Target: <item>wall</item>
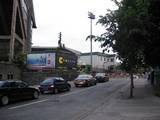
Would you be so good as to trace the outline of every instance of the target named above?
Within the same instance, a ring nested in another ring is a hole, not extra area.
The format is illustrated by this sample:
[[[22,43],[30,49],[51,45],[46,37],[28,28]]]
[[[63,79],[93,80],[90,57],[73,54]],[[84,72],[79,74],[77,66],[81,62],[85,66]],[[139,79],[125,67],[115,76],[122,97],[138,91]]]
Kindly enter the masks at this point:
[[[8,79],[8,75],[13,75],[13,79],[21,79],[21,72],[19,68],[14,64],[0,63],[0,77],[2,74],[2,79],[5,79],[3,80]]]
[[[43,71],[35,72],[23,72],[22,75],[22,80],[26,82],[30,85],[33,85],[40,84],[40,82],[42,82],[45,78],[50,77],[56,76],[60,76],[67,80],[67,81],[71,81],[75,79],[73,78],[76,78],[78,74],[75,70],[63,71],[65,70],[53,70],[55,71],[47,72],[41,72]]]
[[[108,67],[112,65],[116,65],[116,61],[115,63],[116,59],[115,57],[107,57],[95,55],[93,55],[92,58],[93,69],[97,70],[96,69],[102,70],[104,69],[108,69]],[[90,55],[86,56],[80,56],[79,61],[79,65],[88,65],[86,64],[90,65]],[[111,62],[111,59],[113,59],[113,62]],[[109,61],[106,60],[109,59]],[[104,59],[105,57],[105,61]]]

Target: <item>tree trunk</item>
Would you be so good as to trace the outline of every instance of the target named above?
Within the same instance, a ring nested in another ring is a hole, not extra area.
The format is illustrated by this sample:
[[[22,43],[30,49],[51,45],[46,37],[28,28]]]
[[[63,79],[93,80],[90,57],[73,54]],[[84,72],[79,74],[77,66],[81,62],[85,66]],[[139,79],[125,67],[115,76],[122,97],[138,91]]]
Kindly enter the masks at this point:
[[[133,73],[131,71],[130,76],[131,81],[130,86],[130,98],[133,98],[133,92],[134,84],[133,77]]]

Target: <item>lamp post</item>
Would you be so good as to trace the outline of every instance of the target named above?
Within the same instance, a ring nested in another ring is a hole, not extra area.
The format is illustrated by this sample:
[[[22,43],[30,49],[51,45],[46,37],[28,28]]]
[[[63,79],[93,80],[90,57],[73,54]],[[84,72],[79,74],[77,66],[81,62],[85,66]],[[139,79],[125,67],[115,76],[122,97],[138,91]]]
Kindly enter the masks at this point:
[[[92,70],[92,20],[95,19],[95,15],[93,13],[89,12],[88,13],[88,17],[90,20],[90,50],[91,50],[90,54],[90,58],[91,68],[91,72]]]

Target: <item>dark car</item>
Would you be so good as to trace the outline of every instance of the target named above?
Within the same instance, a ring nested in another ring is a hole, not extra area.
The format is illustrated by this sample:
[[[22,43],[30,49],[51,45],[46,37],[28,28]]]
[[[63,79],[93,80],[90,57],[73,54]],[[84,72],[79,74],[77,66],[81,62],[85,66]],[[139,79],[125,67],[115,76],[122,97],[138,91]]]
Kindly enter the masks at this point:
[[[87,87],[92,85],[96,85],[96,80],[92,75],[88,74],[82,74],[78,76],[74,81],[75,88],[76,87],[83,86],[87,86]]]
[[[104,82],[109,81],[109,76],[105,73],[96,73],[95,77],[98,83],[99,82]]]
[[[42,82],[40,83],[40,87],[39,88],[41,93],[43,94],[45,92],[51,92],[57,94],[58,92],[65,91],[69,91],[71,87],[71,85],[65,80],[61,77],[49,77],[51,78],[47,78]]]
[[[2,80],[4,81],[0,81],[0,101],[1,105],[6,105],[12,101],[15,101],[25,99],[31,98],[36,99],[39,97],[39,91],[37,89],[29,87],[27,83],[20,81],[6,80]]]

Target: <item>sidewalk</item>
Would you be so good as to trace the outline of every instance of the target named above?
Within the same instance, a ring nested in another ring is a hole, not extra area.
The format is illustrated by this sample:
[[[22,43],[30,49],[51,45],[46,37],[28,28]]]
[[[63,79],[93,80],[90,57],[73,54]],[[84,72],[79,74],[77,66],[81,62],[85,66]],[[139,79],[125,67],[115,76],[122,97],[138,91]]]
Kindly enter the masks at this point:
[[[128,98],[129,94],[129,86],[125,87],[119,91],[108,101],[95,110],[94,112],[87,116],[84,120],[160,120],[160,98],[153,95],[152,87],[149,85],[147,80],[143,79],[136,79],[138,80],[134,80],[135,85],[134,92],[134,98],[130,99]]]

